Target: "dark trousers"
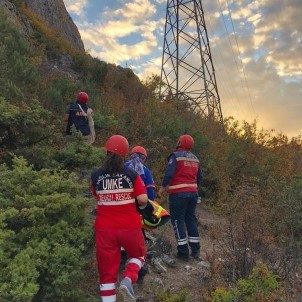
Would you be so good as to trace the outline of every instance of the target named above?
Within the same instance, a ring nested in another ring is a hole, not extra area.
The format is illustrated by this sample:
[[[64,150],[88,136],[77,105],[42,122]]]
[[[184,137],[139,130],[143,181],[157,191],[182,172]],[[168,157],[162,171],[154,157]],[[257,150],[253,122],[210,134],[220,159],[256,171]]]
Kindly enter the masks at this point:
[[[200,244],[198,228],[196,215],[195,214],[198,196],[197,192],[182,192],[182,193],[169,194],[169,208],[171,217],[171,221],[174,231],[177,242],[177,248],[179,256],[189,256],[189,246],[191,249],[192,254],[199,254],[200,250]]]

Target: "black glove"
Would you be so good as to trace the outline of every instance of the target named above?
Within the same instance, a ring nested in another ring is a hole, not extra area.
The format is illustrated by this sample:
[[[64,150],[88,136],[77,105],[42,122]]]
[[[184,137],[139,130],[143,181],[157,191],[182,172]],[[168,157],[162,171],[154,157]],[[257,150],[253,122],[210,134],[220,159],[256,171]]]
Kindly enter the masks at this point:
[[[138,208],[138,212],[143,216],[143,218],[151,223],[156,224],[158,223],[159,219],[156,215],[153,214],[154,209],[151,203],[149,201],[146,206],[142,209],[143,208]]]
[[[151,203],[149,202],[147,202],[146,206],[144,208],[138,207],[137,208],[138,212],[146,219],[149,220],[153,215],[154,217],[153,212],[154,209]]]
[[[154,224],[157,224],[159,222],[159,218],[155,215],[150,215],[152,216],[148,218],[144,218],[146,219],[150,222]]]

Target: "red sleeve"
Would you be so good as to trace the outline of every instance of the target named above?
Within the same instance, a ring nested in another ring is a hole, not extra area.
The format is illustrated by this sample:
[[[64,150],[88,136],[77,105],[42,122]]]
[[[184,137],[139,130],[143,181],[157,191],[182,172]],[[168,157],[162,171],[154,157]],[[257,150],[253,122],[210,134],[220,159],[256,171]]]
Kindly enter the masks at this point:
[[[146,188],[144,183],[140,176],[137,176],[134,182],[134,197],[136,197],[142,194],[147,194]]]

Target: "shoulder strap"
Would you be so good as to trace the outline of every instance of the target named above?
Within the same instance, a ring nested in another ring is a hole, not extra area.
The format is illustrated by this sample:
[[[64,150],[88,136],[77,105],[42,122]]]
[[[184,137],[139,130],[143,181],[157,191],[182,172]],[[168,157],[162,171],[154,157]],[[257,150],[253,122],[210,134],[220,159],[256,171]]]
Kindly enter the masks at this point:
[[[85,112],[81,106],[82,105],[78,104],[79,107],[85,117],[87,117],[87,113],[85,113]]]

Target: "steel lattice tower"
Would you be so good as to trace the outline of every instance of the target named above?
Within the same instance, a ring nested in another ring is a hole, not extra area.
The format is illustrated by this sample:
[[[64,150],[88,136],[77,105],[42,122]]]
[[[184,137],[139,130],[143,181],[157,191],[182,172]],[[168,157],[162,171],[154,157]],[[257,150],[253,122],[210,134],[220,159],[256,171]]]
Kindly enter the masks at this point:
[[[223,124],[223,119],[213,63],[210,48],[201,0],[167,0],[167,5],[165,31],[163,49],[161,75],[160,98],[164,100],[182,100],[192,111],[199,112],[203,116],[208,118],[217,120]]]

